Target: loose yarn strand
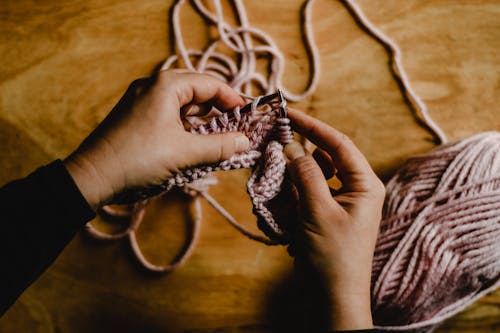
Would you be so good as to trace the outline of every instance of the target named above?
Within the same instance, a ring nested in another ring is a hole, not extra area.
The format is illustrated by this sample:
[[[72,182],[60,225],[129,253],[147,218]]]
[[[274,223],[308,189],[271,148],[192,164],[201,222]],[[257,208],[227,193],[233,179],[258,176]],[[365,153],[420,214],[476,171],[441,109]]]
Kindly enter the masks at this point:
[[[247,230],[246,228],[236,221],[236,219],[226,210],[211,196],[206,192],[200,192],[200,195],[204,197],[208,203],[232,225],[236,229],[245,236],[250,239],[263,243],[267,245],[277,245],[277,242],[261,236],[253,233]]]
[[[165,266],[161,266],[153,264],[149,261],[146,258],[142,252],[137,241],[135,229],[128,234],[130,244],[133,252],[137,260],[138,260],[142,267],[152,272],[159,273],[168,273],[174,270],[185,262],[191,255],[198,241],[201,227],[201,205],[198,197],[194,197],[190,205],[190,212],[192,223],[191,237],[188,238],[188,242],[182,252],[178,254],[176,258],[169,264]],[[144,213],[144,209],[136,212],[132,217],[132,220],[136,219],[142,221]]]
[[[238,16],[238,20],[239,20],[243,28],[248,28],[249,26],[248,18],[247,17],[244,6],[241,0],[235,0],[235,4]],[[254,53],[251,52],[247,54],[249,58],[248,61],[248,69],[246,75],[250,75],[250,74],[255,72],[256,58]],[[253,49],[253,44],[251,38],[248,32],[243,32],[243,38],[245,45],[247,49]],[[250,81],[243,86],[243,93],[246,95],[250,95],[252,94]]]
[[[386,48],[390,55],[391,63],[391,69],[394,77],[403,91],[404,94],[418,118],[432,133],[438,141],[439,144],[443,144],[447,143],[447,137],[440,127],[433,121],[428,112],[427,107],[425,104],[416,93],[412,87],[402,64],[402,53],[399,47],[392,39],[387,36],[368,19],[360,7],[353,0],[341,0],[350,12],[355,20],[360,24],[362,28],[372,36]]]
[[[144,218],[145,210],[148,200],[141,201],[133,205],[133,209],[128,212],[113,208],[110,206],[104,206],[101,210],[105,215],[115,218],[130,218],[130,225],[125,230],[115,234],[103,232],[97,229],[90,223],[86,225],[85,229],[89,235],[95,239],[103,241],[114,240],[125,238],[128,239],[132,252],[140,265],[148,271],[159,273],[168,273],[174,270],[188,259],[192,253],[198,241],[201,227],[201,205],[198,196],[200,190],[193,188],[186,188],[186,192],[192,197],[189,210],[192,223],[191,231],[183,250],[178,254],[170,264],[163,266],[152,264],[144,255],[141,250],[137,240],[136,233]]]
[[[164,70],[169,69],[181,58],[187,70],[191,72],[207,73],[225,81],[239,93],[247,96],[251,94],[251,82],[255,83],[262,89],[265,94],[270,94],[278,89],[282,90],[286,99],[292,101],[299,101],[311,95],[317,88],[320,70],[319,53],[314,37],[312,26],[312,7],[315,0],[307,0],[303,9],[302,20],[302,29],[304,33],[304,45],[309,56],[310,70],[311,74],[308,84],[302,93],[296,94],[289,91],[283,86],[282,79],[284,72],[285,57],[271,37],[261,30],[249,25],[246,10],[241,0],[233,0],[236,10],[236,19],[241,25],[233,28],[224,19],[222,5],[220,0],[213,0],[215,15],[199,0],[194,0],[193,4],[196,10],[210,23],[216,25],[219,36],[203,51],[188,50],[184,43],[180,26],[180,8],[186,1],[180,0],[175,3],[172,15],[172,22],[177,54],[168,57],[160,69]],[[256,54],[268,54],[270,58],[270,71],[267,77],[256,71]],[[216,51],[218,44],[223,44],[232,50],[235,54],[240,56],[239,64],[229,57]],[[260,40],[263,44],[258,46],[253,45],[252,38]],[[190,56],[198,58],[198,66],[192,63]]]
[[[240,107],[189,129],[194,134],[202,135],[235,131],[243,132],[250,140],[250,150],[214,165],[201,166],[182,171],[167,180],[160,187],[126,194],[122,202],[138,202],[123,210],[108,206],[103,208],[103,213],[117,219],[130,218],[128,229],[110,236],[88,224],[86,229],[93,238],[105,240],[128,238],[135,257],[145,269],[156,272],[170,272],[184,262],[192,252],[199,236],[202,214],[200,202],[202,197],[237,230],[249,238],[269,245],[286,244],[290,241],[288,222],[297,218],[295,199],[278,197],[287,191],[286,164],[282,147],[294,139],[288,119],[282,116],[279,103],[270,102],[259,108],[260,97],[252,97],[253,87],[269,94],[280,88],[288,101],[298,101],[311,95],[317,87],[319,76],[319,54],[312,31],[312,6],[315,0],[307,0],[303,6],[302,27],[310,64],[310,77],[307,87],[300,93],[294,94],[284,89],[282,82],[285,60],[284,55],[270,36],[249,24],[245,8],[241,0],[233,0],[238,25],[234,27],[226,22],[220,0],[214,0],[215,14],[199,0],[193,0],[194,7],[209,24],[215,26],[219,35],[203,51],[187,49],[183,39],[179,16],[184,0],[178,0],[174,5],[171,20],[177,52],[165,60],[161,70],[183,65],[186,71],[209,74],[226,82],[252,103],[248,113],[240,112]],[[353,0],[341,0],[361,28],[382,44],[389,54],[392,74],[419,122],[427,128],[441,145],[429,153],[410,158],[387,184],[387,194],[372,265],[372,311],[376,327],[384,330],[430,332],[439,323],[455,314],[500,285],[500,132],[485,132],[449,145],[444,133],[430,116],[426,106],[413,89],[402,63],[402,53],[398,45],[373,24]],[[193,221],[192,232],[183,251],[167,266],[154,265],[145,258],[138,244],[135,233],[142,220],[149,197],[167,192],[177,187],[192,197],[190,213]],[[209,176],[213,171],[252,168],[247,187],[259,227],[266,237],[255,234],[245,228],[208,193],[208,188],[216,183],[215,178]],[[256,71],[256,59],[263,55],[270,59],[268,75]],[[235,53],[232,57],[216,50],[222,44]],[[272,204],[276,198],[282,199],[278,210]]]
[[[180,7],[184,4],[185,0],[178,0],[176,4],[175,4],[173,8],[172,23],[172,27],[174,32],[175,40],[176,38],[177,49],[183,61],[184,65],[188,70],[192,71],[196,71],[189,57],[190,53],[194,55],[195,53],[189,51],[185,48],[182,36],[181,29],[180,21],[179,17]],[[166,63],[170,63],[173,62],[167,59]]]
[[[241,114],[239,108],[235,108],[232,113],[223,113],[219,118],[213,118],[207,123],[191,129],[191,133],[204,135],[212,133],[220,133],[228,131],[239,131],[244,133],[249,137],[251,144],[251,151],[239,155],[235,155],[215,166],[207,166],[191,169],[172,177],[161,187],[160,191],[155,189],[153,193],[166,193],[175,187],[179,187],[186,193],[192,197],[195,204],[191,214],[193,222],[193,230],[184,251],[180,253],[172,263],[167,266],[160,266],[150,263],[143,254],[137,242],[136,231],[142,222],[149,199],[145,199],[136,203],[128,210],[117,209],[110,206],[103,207],[102,212],[106,215],[115,218],[130,218],[130,224],[126,230],[113,234],[108,234],[97,229],[90,223],[86,225],[87,234],[99,240],[114,240],[128,237],[131,248],[138,262],[147,270],[154,272],[168,273],[183,263],[191,254],[197,241],[200,229],[201,213],[200,196],[206,199],[209,204],[237,230],[248,238],[270,245],[276,245],[281,243],[271,237],[285,237],[285,233],[280,228],[266,206],[266,202],[270,201],[277,193],[284,178],[285,168],[285,162],[282,145],[290,142],[293,138],[288,119],[280,117],[279,109],[285,105],[271,101],[263,106],[264,110],[259,110],[260,96],[252,100],[250,111],[245,114]],[[265,174],[260,175],[256,169],[247,185],[254,204],[254,212],[261,217],[263,223],[271,226],[272,234],[268,234],[268,238],[254,234],[240,224],[212,197],[208,193],[209,186],[216,184],[216,179],[207,175],[212,172],[222,170],[249,168],[255,165],[262,156],[265,161],[265,165],[279,166],[268,168]],[[151,195],[147,193],[134,193],[133,202]],[[265,153],[258,152],[265,147]],[[270,184],[274,184],[273,191]]]

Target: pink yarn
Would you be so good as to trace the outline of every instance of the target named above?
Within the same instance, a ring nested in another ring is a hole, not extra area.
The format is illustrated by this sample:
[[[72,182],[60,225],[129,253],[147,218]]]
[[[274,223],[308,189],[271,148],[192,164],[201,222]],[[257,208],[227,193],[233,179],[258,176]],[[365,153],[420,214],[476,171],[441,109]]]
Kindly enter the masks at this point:
[[[400,86],[406,99],[414,111],[420,123],[429,129],[436,138],[439,143],[443,144],[447,142],[446,136],[437,124],[433,121],[428,112],[425,104],[416,93],[412,87],[402,64],[402,52],[396,43],[373,24],[368,19],[364,14],[360,7],[352,0],[341,0],[356,20],[366,32],[372,36],[387,49],[390,55],[391,69],[393,76]]]
[[[500,286],[500,132],[489,132],[480,134],[453,144],[442,146],[427,154],[409,159],[388,184],[383,218],[374,256],[372,275],[372,307],[375,325],[386,330],[427,332],[433,330],[436,325],[460,311],[482,296]],[[229,114],[222,114],[205,124],[193,127],[192,132],[200,134],[229,131],[243,131],[250,139],[252,149],[219,164],[186,170],[167,180],[163,186],[138,192],[127,193],[121,200],[145,200],[134,205],[127,212],[104,206],[103,212],[113,216],[131,217],[130,227],[120,234],[110,235],[100,232],[88,224],[87,231],[98,239],[115,239],[127,237],[138,260],[146,269],[157,272],[169,272],[186,260],[193,249],[198,236],[201,217],[199,196],[203,197],[237,229],[249,238],[269,244],[286,243],[289,239],[287,230],[293,228],[295,201],[291,198],[281,198],[289,192],[282,147],[292,138],[287,119],[278,118],[277,103],[271,103],[259,112],[255,103],[249,115],[241,115],[238,108]],[[169,69],[181,59],[187,71],[211,74],[227,82],[244,96],[250,95],[254,86],[268,94],[281,87],[289,100],[297,101],[313,94],[319,79],[319,54],[312,35],[311,18],[313,0],[305,1],[303,26],[307,49],[311,57],[311,78],[308,86],[302,94],[293,94],[284,89],[281,82],[285,58],[272,39],[261,30],[250,27],[243,4],[240,0],[233,0],[239,26],[233,27],[224,21],[220,0],[214,0],[215,14],[206,8],[200,0],[193,1],[195,7],[208,22],[217,26],[219,36],[203,51],[187,49],[183,42],[178,12],[185,1],[178,0],[173,9],[172,22],[177,52],[166,60],[162,69]],[[153,265],[143,256],[134,234],[141,222],[149,197],[177,187],[193,197],[193,233],[189,244],[178,260],[166,266]],[[252,168],[252,174],[247,185],[259,226],[268,237],[253,234],[240,225],[206,190],[217,181],[208,174],[213,171],[243,168]],[[412,88],[402,65],[401,49],[368,20],[358,5],[352,0],[341,0],[362,28],[384,46],[390,54],[392,72],[419,121],[429,129],[441,144],[448,142],[445,134],[431,118],[424,103]],[[270,70],[268,75],[256,72],[256,55],[268,54],[270,58]],[[238,61],[216,50],[219,44],[227,45],[237,55]],[[289,203],[290,207],[279,207],[274,201]],[[254,47],[254,38],[260,42]]]
[[[285,105],[272,101],[258,108],[260,97],[254,99],[249,112],[242,114],[238,106],[231,113],[223,113],[204,124],[191,128],[191,132],[200,135],[239,131],[249,137],[250,147],[248,151],[233,156],[229,159],[213,165],[207,165],[185,170],[168,179],[160,186],[139,191],[128,192],[115,199],[115,203],[134,202],[128,210],[118,210],[108,206],[103,207],[103,213],[112,217],[130,217],[130,224],[124,231],[114,234],[108,234],[98,230],[89,223],[86,227],[87,232],[98,240],[115,240],[127,237],[137,261],[146,269],[155,272],[170,272],[185,261],[191,253],[199,235],[201,212],[198,195],[203,197],[238,230],[251,239],[270,245],[288,242],[290,238],[286,228],[281,227],[287,223],[278,223],[276,219],[277,211],[273,201],[285,186],[286,163],[282,146],[293,140],[288,118],[280,117],[280,108]],[[195,210],[193,220],[193,231],[186,250],[178,256],[176,260],[167,266],[154,265],[147,260],[140,249],[135,234],[142,221],[150,196],[166,193],[178,187],[194,198]],[[258,219],[258,225],[267,237],[253,234],[240,225],[229,213],[208,194],[208,187],[216,183],[215,178],[208,176],[211,172],[223,170],[239,169],[242,168],[253,168],[252,173],[247,183],[247,190],[251,198],[254,212]],[[281,221],[293,222],[296,218],[295,209],[279,210]],[[288,200],[293,206],[296,202]]]
[[[460,311],[482,296],[500,286],[500,132],[485,132],[450,145],[440,147],[427,154],[410,158],[388,183],[384,212],[374,257],[372,275],[372,304],[375,323],[386,329],[403,330],[419,328],[425,331]]]
[[[270,94],[279,89],[283,91],[285,98],[290,101],[300,101],[314,92],[318,84],[320,68],[319,53],[313,36],[312,25],[312,6],[315,0],[307,0],[303,9],[303,30],[305,38],[305,46],[310,56],[311,76],[306,89],[300,94],[291,93],[283,86],[282,81],[285,64],[285,57],[271,37],[263,31],[249,25],[245,8],[241,0],[233,0],[235,11],[234,16],[240,26],[233,27],[225,21],[220,0],[213,0],[216,11],[214,15],[200,0],[194,0],[193,4],[195,8],[208,23],[216,26],[220,35],[212,41],[205,50],[201,51],[188,49],[184,44],[179,17],[181,7],[185,4],[186,0],[177,0],[173,7],[172,16],[172,26],[177,54],[171,56],[166,60],[161,68],[163,70],[168,69],[181,60],[187,71],[209,74],[226,82],[242,95],[248,96],[252,95],[252,87],[258,87],[263,94]],[[256,70],[256,56],[270,56],[269,73],[261,73]],[[233,51],[237,61],[216,49],[220,46],[227,47]],[[259,42],[257,46],[253,45],[255,40]]]
[[[459,312],[487,293],[500,287],[500,132],[486,132],[450,145],[442,146],[427,154],[409,159],[387,184],[387,195],[372,268],[372,309],[374,321],[379,328],[387,330],[429,332],[441,322]],[[421,123],[427,127],[441,144],[448,142],[446,136],[429,115],[425,104],[412,88],[402,65],[402,53],[397,44],[369,21],[357,4],[351,0],[342,0],[360,26],[387,49],[391,57],[392,74],[400,85],[406,98]]]

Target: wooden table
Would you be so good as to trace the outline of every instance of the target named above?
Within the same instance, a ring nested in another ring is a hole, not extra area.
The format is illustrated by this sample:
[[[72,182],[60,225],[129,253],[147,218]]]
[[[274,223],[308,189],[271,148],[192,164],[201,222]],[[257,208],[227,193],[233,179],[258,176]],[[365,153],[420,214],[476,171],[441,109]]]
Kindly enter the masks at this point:
[[[133,262],[126,242],[94,243],[81,234],[74,239],[51,268],[29,289],[0,321],[0,332],[268,332],[273,327],[286,328],[295,310],[290,303],[291,260],[283,247],[267,247],[244,238],[204,202],[201,242],[187,264],[169,276],[151,276],[140,271]],[[133,79],[148,75],[171,52],[167,14],[172,1],[112,0],[50,0],[35,2],[24,0],[3,0],[0,8],[1,54],[0,83],[0,184],[24,175],[39,165],[67,155],[109,111]],[[500,130],[500,0],[410,0],[358,1],[372,21],[398,43],[404,52],[404,65],[417,92],[426,102],[432,115],[451,139],[459,139],[485,130]],[[296,106],[347,133],[366,155],[379,175],[386,180],[408,156],[427,151],[433,147],[430,134],[417,125],[388,69],[388,58],[383,48],[359,29],[343,6],[337,1],[318,0],[314,7],[314,33],[320,49],[322,70],[319,86],[314,95]],[[299,14],[303,0],[259,1],[245,1],[251,23],[272,35],[287,57],[284,81],[291,91],[300,91],[307,83],[308,63],[300,37]],[[159,264],[170,260],[182,244],[185,234],[186,198],[174,195],[153,205],[139,233],[139,239],[148,257]],[[500,330],[500,294],[498,290],[446,323],[438,332],[492,332]],[[218,175],[221,183],[210,192],[239,219],[255,230],[249,200],[243,188],[248,171],[235,171]],[[203,45],[211,32],[191,9],[182,12],[186,40],[191,45]]]

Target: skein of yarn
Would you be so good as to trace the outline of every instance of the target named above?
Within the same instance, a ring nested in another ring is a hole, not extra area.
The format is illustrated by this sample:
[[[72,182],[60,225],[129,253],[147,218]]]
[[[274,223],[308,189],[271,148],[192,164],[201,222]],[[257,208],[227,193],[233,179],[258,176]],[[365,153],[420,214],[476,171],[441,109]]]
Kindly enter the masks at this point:
[[[203,134],[232,131],[241,131],[247,135],[251,143],[257,145],[247,153],[235,156],[215,167],[211,165],[196,169],[184,170],[158,187],[124,194],[123,198],[115,198],[115,203],[121,204],[141,201],[132,204],[125,210],[109,206],[102,207],[101,213],[106,218],[120,218],[128,222],[128,226],[119,234],[108,234],[97,229],[90,223],[85,228],[88,234],[93,238],[104,241],[126,238],[130,243],[134,255],[140,265],[148,271],[167,274],[183,263],[190,255],[197,241],[202,213],[199,201],[201,196],[236,229],[248,238],[270,245],[285,244],[290,240],[285,229],[276,222],[272,212],[276,210],[274,199],[288,182],[284,181],[285,163],[282,146],[293,139],[287,117],[262,117],[267,113],[256,110],[256,104],[249,113],[240,117],[238,109],[233,110],[232,114],[236,116],[229,119],[227,114],[211,119],[208,124],[199,123],[193,133]],[[171,25],[174,36],[176,53],[168,57],[161,66],[161,70],[184,67],[184,71],[211,75],[225,82],[247,99],[258,103],[260,97],[250,96],[255,89],[268,94],[281,91],[280,96],[292,101],[302,100],[313,93],[316,88],[319,77],[319,56],[312,32],[312,5],[315,0],[306,0],[302,13],[302,28],[305,38],[305,47],[309,54],[311,76],[305,90],[300,93],[292,93],[284,87],[282,81],[285,65],[285,58],[273,39],[263,31],[249,25],[245,7],[241,0],[233,0],[232,10],[236,20],[236,26],[230,25],[224,15],[221,0],[213,0],[215,14],[201,0],[194,0],[190,3],[207,23],[216,27],[219,35],[209,42],[208,46],[202,50],[192,50],[185,45],[180,22],[180,11],[187,1],[176,0],[171,10]],[[140,225],[151,197],[160,195],[169,191],[175,187],[180,188],[192,197],[191,219],[193,223],[193,231],[190,235],[185,250],[179,254],[175,260],[167,265],[162,266],[151,264],[142,253],[135,237],[136,230]],[[216,183],[215,178],[206,176],[211,172],[219,170],[239,169],[240,168],[254,168],[253,172],[247,184],[247,190],[251,198],[258,225],[264,236],[252,233],[241,224],[208,193],[208,187]],[[257,67],[257,57],[267,56],[269,63],[269,73],[260,72]],[[220,47],[229,49],[234,54],[228,55],[220,51]],[[269,132],[276,132],[278,140],[270,140]],[[268,103],[267,107],[273,109],[283,106]],[[284,216],[280,216],[281,224],[286,225]]]
[[[380,329],[404,331],[430,332],[439,324],[462,310],[487,293],[500,287],[500,132],[485,132],[452,144],[442,145],[427,154],[410,158],[396,173],[387,185],[387,195],[372,268],[372,309],[374,322]],[[370,22],[359,6],[353,0],[342,0],[360,26],[385,47],[390,55],[392,72],[419,121],[435,136],[437,143],[446,144],[448,140],[441,128],[432,120],[425,105],[412,88],[402,65],[401,51],[396,43]]]
[[[500,287],[500,132],[485,132],[450,145],[440,147],[427,154],[410,158],[388,183],[383,219],[376,247],[372,270],[372,307],[375,324],[385,329],[400,330],[419,329],[426,332],[435,325],[457,313],[488,292]]]
[[[482,296],[500,286],[500,132],[485,132],[458,142],[440,146],[428,154],[410,158],[388,183],[383,219],[376,246],[372,270],[372,309],[374,321],[378,328],[386,330],[428,332],[434,329],[436,325],[460,311]],[[215,25],[220,35],[204,51],[190,50],[184,45],[179,20],[179,11],[185,0],[180,0],[175,3],[172,13],[172,20],[177,52],[166,60],[162,68],[166,69],[183,64],[187,71],[209,74],[227,82],[244,96],[250,95],[254,86],[266,94],[283,87],[281,80],[285,58],[270,37],[262,31],[249,26],[242,0],[233,0],[239,26],[233,27],[224,21],[220,0],[214,0],[215,15],[199,0],[192,1],[198,12],[211,24]],[[402,65],[402,53],[396,43],[370,22],[356,3],[351,0],[341,0],[361,27],[385,47],[390,56],[392,73],[417,118],[434,136],[437,143],[447,143],[447,137],[430,116],[424,103],[412,88]],[[97,238],[111,239],[129,236],[134,251],[145,268],[158,272],[169,272],[182,263],[192,251],[199,231],[201,212],[197,195],[202,196],[212,205],[234,226],[249,238],[274,244],[249,233],[208,194],[208,186],[199,187],[187,180],[185,191],[193,195],[195,230],[188,248],[179,261],[163,267],[153,265],[145,259],[136,243],[134,230],[141,221],[138,217],[123,234],[111,236],[101,234],[89,225],[87,229]],[[311,57],[311,76],[308,87],[299,95],[284,90],[285,97],[294,102],[312,94],[318,82],[319,60],[311,29],[311,7],[314,0],[306,0],[304,8],[304,29],[307,48]],[[264,53],[270,57],[270,72],[267,76],[255,70],[256,55]],[[236,60],[216,51],[219,44],[225,45],[237,54]],[[136,206],[133,211],[125,214],[141,217],[147,201]],[[124,213],[109,207],[104,209],[109,215]],[[273,166],[263,164],[263,174]],[[280,231],[280,224],[270,224]],[[258,39],[260,43],[254,45],[252,38]],[[284,220],[279,216],[275,216],[277,221]]]

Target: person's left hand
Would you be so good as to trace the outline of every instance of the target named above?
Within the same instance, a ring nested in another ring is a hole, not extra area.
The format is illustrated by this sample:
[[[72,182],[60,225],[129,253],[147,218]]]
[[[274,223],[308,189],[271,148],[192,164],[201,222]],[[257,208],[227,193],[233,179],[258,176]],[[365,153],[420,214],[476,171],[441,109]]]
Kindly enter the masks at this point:
[[[95,209],[108,202],[116,195],[128,188],[137,188],[160,184],[167,178],[182,169],[201,164],[214,163],[228,158],[236,153],[243,152],[249,148],[248,138],[240,133],[201,135],[191,134],[184,129],[182,121],[184,107],[192,104],[208,103],[222,110],[227,110],[245,104],[243,100],[231,87],[208,75],[181,73],[173,71],[160,71],[156,77],[134,81],[120,101],[103,121],[84,141],[77,150],[64,160],[65,165],[91,207]]]

